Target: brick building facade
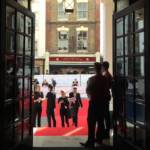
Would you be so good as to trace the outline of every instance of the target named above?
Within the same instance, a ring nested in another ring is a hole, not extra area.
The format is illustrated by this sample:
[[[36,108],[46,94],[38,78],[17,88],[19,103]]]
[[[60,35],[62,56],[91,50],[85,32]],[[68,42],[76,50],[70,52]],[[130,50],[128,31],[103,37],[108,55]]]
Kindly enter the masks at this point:
[[[50,74],[78,73],[91,73],[91,69],[95,61],[99,61],[100,57],[100,46],[99,42],[100,32],[100,0],[74,0],[74,11],[70,14],[65,14],[64,9],[63,0],[46,0],[46,50],[49,54],[49,58],[48,61],[49,65],[47,69]]]

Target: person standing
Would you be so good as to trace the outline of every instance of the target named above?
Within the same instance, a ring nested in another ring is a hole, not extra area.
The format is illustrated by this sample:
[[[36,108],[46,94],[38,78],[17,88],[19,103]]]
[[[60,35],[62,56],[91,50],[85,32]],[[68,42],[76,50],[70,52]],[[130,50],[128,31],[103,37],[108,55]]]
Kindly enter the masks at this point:
[[[69,93],[69,97],[71,100],[70,104],[72,112],[72,115],[73,123],[75,126],[76,128],[78,125],[78,111],[80,106],[82,109],[83,104],[82,106],[81,96],[80,98],[80,93],[77,92],[77,88],[75,85],[73,88],[73,91]]]
[[[52,83],[54,91],[55,91],[56,84],[57,84],[55,80],[52,78],[51,81],[52,79]]]
[[[72,81],[72,86],[78,86],[78,80],[76,79],[74,79],[73,83]]]
[[[109,107],[111,98],[111,94],[110,90],[112,89],[112,84],[113,78],[109,71],[109,62],[105,61],[102,63],[102,73],[104,77],[106,77],[107,82],[108,86],[107,96],[106,103],[104,119],[105,125],[105,138],[109,138],[110,134],[111,122],[110,118],[110,114]]]
[[[106,79],[101,73],[101,64],[99,63],[95,63],[94,65],[96,74],[88,79],[87,85],[86,92],[89,98],[88,116],[87,120],[88,122],[88,138],[86,142],[84,143],[79,143],[83,146],[89,148],[93,148],[96,142],[100,144],[102,144],[104,131],[104,118],[105,104],[106,106],[105,102],[107,91],[107,83]],[[98,125],[96,132],[96,136],[95,134],[96,124]]]
[[[42,91],[44,95],[44,98],[46,98],[46,96],[49,90],[48,89],[48,85],[49,85],[46,79],[45,79],[42,84]]]
[[[36,127],[36,117],[38,120],[38,127],[42,126],[41,125],[41,118],[42,108],[42,104],[43,94],[40,89],[40,85],[37,85],[34,93],[34,99],[33,114],[33,126]]]
[[[54,110],[56,106],[56,96],[52,91],[53,88],[52,85],[50,85],[48,86],[49,90],[49,91],[46,96],[47,102],[47,111],[46,109],[47,114],[48,126],[51,127],[51,118],[53,121],[53,127],[57,127],[56,126],[55,111]]]
[[[68,128],[69,126],[69,114],[68,116],[69,110],[69,103],[68,98],[63,90],[61,92],[61,96],[58,100],[58,102],[60,106],[60,114],[62,127],[65,127],[65,121],[67,125]]]

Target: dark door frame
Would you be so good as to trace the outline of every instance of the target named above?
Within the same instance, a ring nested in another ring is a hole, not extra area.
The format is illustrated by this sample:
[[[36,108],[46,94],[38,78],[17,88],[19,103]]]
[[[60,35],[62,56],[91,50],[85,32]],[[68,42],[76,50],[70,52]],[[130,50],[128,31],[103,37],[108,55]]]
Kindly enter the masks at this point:
[[[32,147],[33,142],[32,117],[32,103],[33,105],[32,96],[32,82],[34,62],[34,46],[35,36],[34,38],[35,32],[35,15],[31,12],[29,3],[28,9],[23,7],[20,5],[14,0],[0,0],[0,70],[0,85],[1,89],[0,104],[0,121],[1,119],[0,128],[0,132],[2,137],[4,136],[7,131],[6,132],[6,128],[4,131],[4,125],[3,123],[5,119],[4,109],[5,97],[5,90],[4,86],[6,85],[5,80],[5,70],[6,72],[5,62],[6,38],[6,6],[9,6],[15,9],[15,13],[18,11],[25,15],[24,18],[25,20],[25,16],[31,18],[32,25],[31,28],[31,44],[32,42],[31,49],[31,54],[28,58],[31,62],[31,67],[30,65],[31,70],[29,80],[30,80],[29,85],[30,83],[30,90],[29,115],[28,119],[29,121],[28,125],[29,129],[28,139],[26,140],[23,139],[23,135],[24,125],[23,126],[24,121],[21,120],[20,122],[22,122],[22,131],[20,134],[20,135],[22,138],[21,143],[17,143],[18,145],[17,145],[12,142],[12,145],[15,147],[20,145],[18,144],[24,144]],[[4,148],[3,147],[8,144],[4,142],[6,141],[1,141],[0,147],[3,149],[6,149]],[[25,65],[25,48],[24,46],[23,61]],[[16,123],[15,120],[11,126],[11,128],[14,128],[16,127]],[[25,32],[23,34],[24,37],[27,36]],[[15,28],[17,26],[16,22],[15,24]],[[25,45],[25,40],[23,42]],[[22,112],[22,116],[23,114],[25,112]],[[13,54],[16,55],[16,52]],[[22,77],[25,78],[29,78],[27,77]],[[12,116],[15,114],[11,114]],[[16,63],[15,61],[14,65]],[[25,31],[25,26],[24,29]],[[16,37],[16,32],[15,35]],[[27,0],[29,1],[31,0]],[[14,129],[13,130],[14,133]]]
[[[144,7],[144,27],[145,35],[144,33],[145,43],[145,53],[144,51],[145,59],[145,110],[146,132],[146,149],[150,149],[150,141],[149,143],[150,137],[150,18],[149,20],[150,12],[150,1],[148,0],[140,0],[135,3],[131,5],[123,10],[119,12],[114,12],[113,19],[113,73],[115,76],[116,72],[116,35],[116,19],[124,16],[131,12],[141,8],[142,7]],[[122,137],[122,141],[119,143],[118,144],[117,137],[117,132],[115,126],[114,127],[114,145],[118,145],[122,144],[125,146],[125,150],[127,148],[136,149],[140,149],[134,145],[128,142],[123,138]],[[115,109],[114,112],[115,114]]]

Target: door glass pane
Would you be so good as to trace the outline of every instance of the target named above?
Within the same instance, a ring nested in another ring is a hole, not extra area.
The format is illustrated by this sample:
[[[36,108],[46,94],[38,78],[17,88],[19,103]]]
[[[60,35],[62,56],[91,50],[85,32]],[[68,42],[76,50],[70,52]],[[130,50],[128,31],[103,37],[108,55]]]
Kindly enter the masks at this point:
[[[21,77],[18,78],[17,76],[16,81],[16,87],[15,92],[16,90],[16,94],[15,98],[16,96],[15,109],[15,121],[19,121],[21,119],[22,115],[22,104],[23,100],[22,102],[23,94],[23,78]]]
[[[25,40],[25,55],[27,56],[31,56],[31,38],[30,37],[26,37]]]
[[[135,47],[135,52],[138,53],[143,53],[144,51],[144,32],[139,32],[141,33],[136,33]]]
[[[20,123],[16,123],[14,130],[14,138],[13,136],[14,139],[15,144],[14,142],[15,146],[16,145],[21,142],[22,138],[22,122],[18,122]]]
[[[139,102],[140,103],[136,103],[136,122],[142,124],[146,123],[145,122],[145,105]]]
[[[117,19],[117,23],[116,21],[117,25],[117,36],[123,35],[123,18],[121,18]]]
[[[24,44],[24,36],[19,34],[17,36],[17,53],[19,54],[23,54]]]
[[[124,63],[123,58],[117,58],[117,64],[116,69],[117,71],[117,75],[122,75],[120,76],[124,75]]]
[[[31,82],[30,78],[24,78],[24,97],[25,95],[24,100],[24,113],[25,117],[29,116],[29,112],[30,108],[29,110],[30,106],[30,89],[31,91],[30,86],[30,80]]]
[[[129,6],[129,0],[119,0],[115,1],[117,2],[117,11],[122,11],[120,10],[124,9]]]
[[[17,0],[18,3],[26,8],[28,8],[28,4],[29,0]]]
[[[17,56],[16,67],[16,75],[19,76],[23,76],[23,57],[21,57]]]
[[[145,88],[144,79],[136,79],[135,82],[135,86],[136,90],[135,88],[136,94],[136,98],[144,100],[145,98]]]
[[[6,9],[6,26],[9,28],[14,29],[15,27],[15,9],[12,8],[7,6]]]
[[[133,48],[134,42],[133,35],[130,35],[130,38],[129,43],[130,41],[129,46],[130,46],[128,50],[129,50],[128,53],[129,54],[133,54]]]
[[[25,64],[24,68],[25,76],[31,76],[31,58],[26,57],[25,60]]]
[[[142,9],[135,11],[135,29],[138,30],[144,28],[144,10],[142,7]]]
[[[125,55],[128,55],[129,48],[128,41],[128,36],[126,36],[125,39]]]
[[[126,78],[127,83],[126,90],[126,94],[131,95],[135,94],[134,93],[134,80],[133,79],[129,79],[127,80]]]
[[[128,76],[133,76],[133,58],[131,57],[125,57],[125,75]]]
[[[27,97],[27,96],[30,97],[30,78],[25,78],[24,81],[24,96]]]
[[[133,110],[134,106],[134,100],[133,95],[127,94],[126,95],[126,118],[131,121],[134,121],[134,108]]]
[[[23,78],[21,77],[22,78],[17,78],[17,87],[16,87],[18,92],[17,93],[17,98],[20,99],[22,98],[23,94]]]
[[[132,14],[134,13],[130,14],[130,31],[133,32],[134,30],[134,21],[133,17],[134,19],[134,14]]]
[[[131,123],[127,121],[126,122],[126,126],[127,130],[126,135],[128,140],[133,141],[134,141],[134,125]]]
[[[136,145],[141,146],[139,147],[145,148],[146,136],[145,129],[140,128],[142,127],[136,126]]]
[[[5,58],[6,74],[7,75],[13,75],[14,74],[15,60],[15,56],[13,55],[6,55]]]
[[[135,60],[135,76],[138,77],[143,77],[145,75],[144,72],[144,56],[138,56],[140,57],[136,57]]]
[[[7,76],[5,82],[5,84],[8,86],[5,86],[5,99],[13,99],[15,94],[14,93],[14,84],[15,86],[14,81],[15,81],[14,76]]]
[[[123,38],[118,38],[117,41],[117,56],[123,56]]]
[[[26,25],[25,29],[26,29],[25,33],[29,35],[31,35],[31,24],[32,26],[31,22],[32,24],[31,19],[32,18],[26,17]]]
[[[23,34],[24,30],[24,15],[23,14],[18,12],[17,15],[17,30],[18,32],[22,32]]]
[[[13,114],[12,116],[13,112],[13,100],[9,102],[4,104],[4,119],[5,117],[4,121],[4,125],[7,129],[9,125],[13,123]]]
[[[125,34],[128,34],[129,30],[129,16],[127,16],[129,15],[125,16]]]
[[[7,31],[6,34],[6,52],[10,53],[8,52],[13,53],[14,53],[15,49],[15,37],[13,32],[11,32]]]
[[[132,55],[133,53],[133,43],[134,43],[133,39],[133,35],[129,35],[131,36],[125,36],[125,55]]]

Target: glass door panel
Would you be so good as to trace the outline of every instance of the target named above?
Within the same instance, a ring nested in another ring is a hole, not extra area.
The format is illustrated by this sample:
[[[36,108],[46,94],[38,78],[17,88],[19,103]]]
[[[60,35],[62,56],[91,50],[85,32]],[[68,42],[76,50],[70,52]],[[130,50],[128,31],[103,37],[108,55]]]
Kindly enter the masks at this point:
[[[28,8],[29,2],[29,0],[17,0],[17,2],[21,5],[26,8]]]
[[[8,31],[6,33],[6,52],[10,53],[14,53],[15,51],[15,36],[14,32]]]
[[[145,86],[144,79],[136,79],[135,82],[135,90],[136,98],[143,100],[145,99]]]
[[[144,9],[142,8],[143,9],[136,10],[135,13],[135,30],[138,30],[144,28]]]
[[[25,39],[25,55],[27,56],[31,56],[31,37],[26,36]]]
[[[17,13],[17,31],[21,33],[24,33],[24,15],[22,13],[18,12]]]
[[[144,148],[145,148],[146,138],[146,136],[145,129],[138,126],[136,126],[136,143],[139,147]]]
[[[11,29],[15,29],[15,9],[14,9],[11,7],[7,6],[6,9],[6,27]]]
[[[123,35],[123,18],[119,18],[118,20],[117,18],[117,36],[119,36]]]
[[[144,60],[144,56],[138,56],[136,57],[135,58],[135,76],[138,77],[144,77],[145,76],[145,72],[144,65],[145,67],[144,63],[145,65],[144,61],[145,62]]]
[[[25,26],[26,24],[25,30],[26,28],[25,32],[26,34],[31,36],[31,34],[32,22],[31,18],[27,17],[26,16],[25,22],[26,22]]]
[[[139,54],[137,53],[143,53],[144,51],[144,32],[138,32],[140,33],[136,33],[135,38],[135,53]]]
[[[119,80],[120,77],[125,79],[122,84],[122,88],[124,92],[121,91],[122,95],[122,101],[120,97],[117,98],[120,100],[117,105],[114,100],[116,112],[116,121],[117,129],[121,126],[122,130],[118,129],[116,135],[117,134],[120,137],[126,138],[130,143],[135,144],[139,147],[144,147],[145,137],[145,129],[146,131],[145,122],[145,59],[144,52],[145,54],[144,39],[144,8],[136,9],[132,5],[130,11],[126,12],[120,12],[120,14],[115,16],[116,17],[114,22],[116,23],[115,31],[114,35],[116,43],[115,44],[114,54],[115,54],[114,60],[115,64],[115,74]],[[122,110],[123,111],[119,111],[119,109]],[[141,135],[143,137],[140,137],[140,133]]]
[[[123,56],[123,38],[118,38],[117,41],[117,56]]]
[[[117,58],[116,70],[118,75],[123,76],[124,74],[124,61],[122,57],[121,58]]]
[[[23,55],[24,43],[24,36],[21,34],[17,34],[17,53],[21,55]]]
[[[130,123],[131,122],[126,121],[126,128],[127,132],[126,130],[126,136],[127,140],[132,141],[133,143],[135,135],[134,134],[134,124]]]
[[[133,57],[125,57],[125,75],[126,77],[131,76],[133,76]]]

